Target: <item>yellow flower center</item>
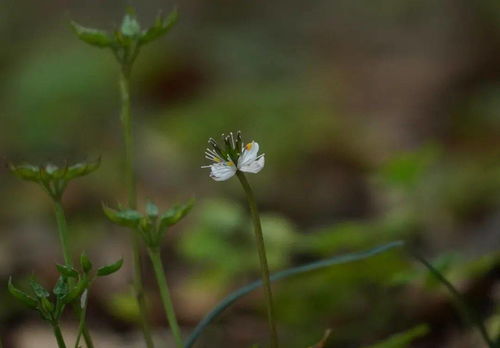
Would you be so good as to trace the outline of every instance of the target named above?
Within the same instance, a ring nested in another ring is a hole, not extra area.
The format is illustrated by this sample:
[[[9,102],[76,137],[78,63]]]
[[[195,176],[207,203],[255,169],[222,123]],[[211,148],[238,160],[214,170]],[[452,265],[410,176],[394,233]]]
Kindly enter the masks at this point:
[[[245,147],[248,152],[252,147],[252,143],[248,143]]]

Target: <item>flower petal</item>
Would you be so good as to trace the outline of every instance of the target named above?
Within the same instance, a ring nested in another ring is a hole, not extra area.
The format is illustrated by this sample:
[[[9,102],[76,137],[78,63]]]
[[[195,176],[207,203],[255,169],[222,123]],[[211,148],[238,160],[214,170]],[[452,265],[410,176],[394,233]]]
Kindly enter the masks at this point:
[[[217,163],[210,165],[211,173],[210,172],[210,177],[216,181],[223,181],[227,180],[233,176],[236,172],[236,168],[233,163],[233,165],[226,164],[228,163],[226,162],[222,163]]]
[[[242,169],[240,168],[248,165],[256,160],[259,149],[259,144],[253,141],[252,142],[247,144],[238,160],[238,169]]]
[[[261,171],[264,166],[265,162],[265,160],[264,155],[261,155],[255,160],[238,168],[240,170],[243,172],[253,173],[257,173]]]

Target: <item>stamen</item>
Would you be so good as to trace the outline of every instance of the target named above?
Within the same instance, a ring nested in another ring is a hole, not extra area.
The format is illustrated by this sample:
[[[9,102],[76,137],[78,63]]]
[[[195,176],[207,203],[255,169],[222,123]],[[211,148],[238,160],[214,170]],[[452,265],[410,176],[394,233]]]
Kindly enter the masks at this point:
[[[235,144],[234,135],[233,137],[233,132],[230,133],[231,138],[232,148],[234,149],[236,148]]]
[[[207,149],[205,152],[205,154],[214,156],[215,157],[219,157],[219,155],[214,151],[210,149]]]
[[[214,162],[218,162],[216,163],[222,162],[222,160],[219,156],[215,156],[211,154],[207,154],[207,152],[205,158]]]
[[[232,136],[228,135],[224,137],[224,142],[226,146],[226,151],[230,153],[231,153],[233,148],[231,142],[231,137]]]
[[[220,156],[223,156],[223,153],[219,147],[216,141],[212,138],[210,138],[209,141],[209,143],[212,147],[215,153]]]
[[[236,138],[237,140],[236,139],[237,150],[241,152],[243,149],[243,143],[241,135],[241,131],[238,131],[237,134]]]
[[[217,152],[209,148],[208,147],[207,151],[212,154],[217,155]]]

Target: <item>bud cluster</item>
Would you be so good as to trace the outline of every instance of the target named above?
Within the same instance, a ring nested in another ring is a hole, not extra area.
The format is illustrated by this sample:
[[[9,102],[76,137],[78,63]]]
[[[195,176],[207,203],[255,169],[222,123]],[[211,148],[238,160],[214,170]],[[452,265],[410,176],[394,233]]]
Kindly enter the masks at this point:
[[[73,179],[79,177],[84,176],[98,169],[100,163],[100,159],[93,162],[82,162],[69,166],[67,165],[60,167],[50,163],[42,166],[38,166],[27,164],[15,165],[10,163],[9,167],[13,174],[24,180],[35,182],[41,185],[52,198],[56,200],[60,200],[68,183]]]
[[[191,209],[194,203],[193,199],[183,204],[179,204],[175,205],[160,216],[158,207],[150,201],[146,205],[145,214],[135,210],[118,208],[118,210],[113,209],[103,204],[104,212],[109,220],[119,225],[128,227],[138,232],[147,247],[154,249],[158,249],[165,234],[167,229],[181,220]]]
[[[30,281],[30,286],[33,294],[29,294],[15,287],[9,278],[8,288],[9,292],[26,306],[39,312],[42,318],[53,325],[57,324],[64,310],[65,306],[79,299],[82,309],[86,304],[86,293],[92,282],[96,276],[100,277],[112,274],[119,270],[124,262],[121,259],[115,263],[102,267],[98,269],[95,276],[90,275],[92,268],[92,264],[84,252],[80,259],[82,271],[77,271],[73,266],[67,265],[55,265],[60,275],[52,291],[53,296],[39,283],[33,277]]]
[[[136,17],[135,11],[130,7],[128,13],[124,16],[120,28],[111,33],[103,30],[85,27],[73,21],[71,23],[73,29],[79,39],[91,45],[102,48],[110,48],[113,52],[120,63],[124,66],[130,67],[139,52],[140,47],[164,35],[171,29],[178,19],[178,14],[176,10],[172,11],[166,18],[160,13],[152,26],[146,29],[142,29]]]

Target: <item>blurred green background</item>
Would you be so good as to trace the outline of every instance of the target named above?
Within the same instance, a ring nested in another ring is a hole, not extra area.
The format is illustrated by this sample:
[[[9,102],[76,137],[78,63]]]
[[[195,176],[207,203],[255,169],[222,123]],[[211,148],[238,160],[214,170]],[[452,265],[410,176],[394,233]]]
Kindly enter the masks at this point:
[[[147,1],[1,0],[0,7],[0,154],[3,162],[64,163],[103,156],[101,170],[71,184],[65,196],[75,255],[85,249],[97,265],[125,257],[124,269],[112,277],[97,282],[90,296],[89,321],[98,347],[142,347],[130,285],[131,265],[127,231],[111,225],[101,213],[101,202],[125,202],[117,81],[118,69],[111,52],[90,47],[76,39],[68,25],[70,18],[89,26],[111,29],[117,27],[128,3],[136,7],[140,22],[147,27],[161,8],[165,13],[177,5],[181,19],[169,35],[145,47],[136,63],[132,80],[140,201],[151,199],[164,208],[194,195],[198,202],[188,218],[170,231],[162,253],[182,327],[187,333],[225,294],[259,277],[249,217],[243,194],[236,180],[220,183],[209,180],[203,153],[208,138],[240,129],[248,141],[255,139],[266,154],[266,167],[260,174],[249,177],[259,201],[272,270],[277,270],[349,251],[364,249],[396,239],[405,239],[430,259],[466,294],[495,337],[500,333],[500,39],[500,4],[497,0],[403,1],[387,0],[247,1],[223,0]],[[463,348],[484,347],[477,333],[462,320],[445,290],[403,252],[395,250],[365,261],[334,267],[275,284],[275,297],[283,347],[305,348],[319,341],[327,327],[333,330],[327,347],[442,347]],[[0,174],[0,284],[6,284],[10,274],[21,284],[33,273],[48,287],[58,277],[53,263],[61,262],[51,203],[37,185],[21,182],[2,168]],[[204,334],[197,347],[245,347],[266,342],[266,318],[260,291],[239,301]],[[0,292],[0,333],[6,348],[54,347],[49,327],[13,300],[2,285]],[[158,341],[169,339],[153,275],[145,262],[147,290]],[[69,314],[63,329],[70,340],[77,324]],[[380,344],[385,338],[398,334],[390,341]]]

